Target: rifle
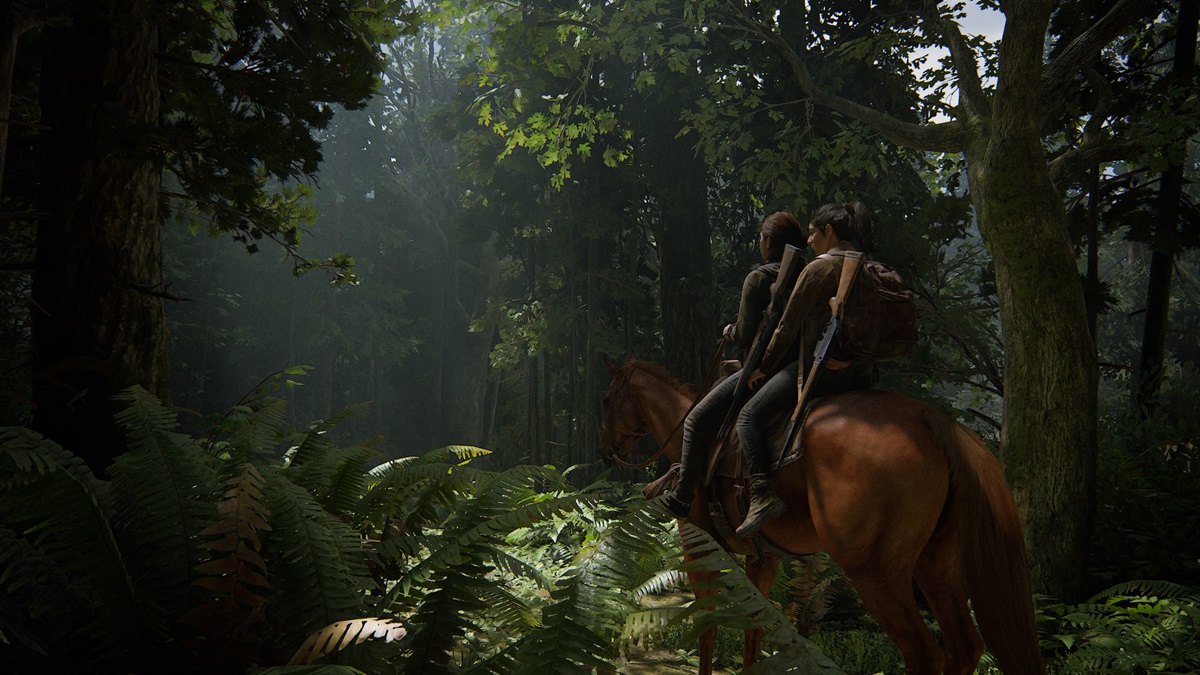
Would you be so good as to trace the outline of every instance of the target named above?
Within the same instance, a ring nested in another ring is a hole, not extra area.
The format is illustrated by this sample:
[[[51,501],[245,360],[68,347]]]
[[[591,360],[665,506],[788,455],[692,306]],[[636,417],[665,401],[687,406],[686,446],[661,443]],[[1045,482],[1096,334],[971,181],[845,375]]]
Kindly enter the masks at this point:
[[[775,329],[778,325],[797,278],[804,266],[802,249],[789,244],[785,248],[777,278],[772,287],[772,296],[767,309],[759,325],[750,349],[739,373],[739,378],[730,407],[722,423],[717,439],[720,445],[710,457],[705,481],[706,485],[710,483],[717,465],[717,459],[723,450],[726,437],[739,411],[749,397],[750,392],[748,380],[762,360]]]
[[[845,301],[857,276],[862,260],[862,254],[848,251],[843,257],[844,261],[840,272],[838,289],[835,296],[830,299],[831,316],[814,351],[813,362],[807,375],[802,381],[802,386],[798,393],[798,400],[789,422],[787,437],[777,464],[777,469],[781,466],[793,445],[800,427],[799,420],[807,402],[807,398],[841,326]]]

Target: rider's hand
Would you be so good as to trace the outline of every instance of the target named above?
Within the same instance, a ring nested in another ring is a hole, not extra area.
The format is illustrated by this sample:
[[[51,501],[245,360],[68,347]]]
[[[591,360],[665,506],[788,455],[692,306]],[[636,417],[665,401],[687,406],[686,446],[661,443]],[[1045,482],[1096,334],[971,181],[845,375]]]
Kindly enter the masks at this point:
[[[761,370],[755,369],[748,378],[747,386],[752,392],[758,389],[766,378],[766,375]]]
[[[735,326],[734,324],[727,324],[724,328],[722,332],[723,337],[728,339],[732,339]]]

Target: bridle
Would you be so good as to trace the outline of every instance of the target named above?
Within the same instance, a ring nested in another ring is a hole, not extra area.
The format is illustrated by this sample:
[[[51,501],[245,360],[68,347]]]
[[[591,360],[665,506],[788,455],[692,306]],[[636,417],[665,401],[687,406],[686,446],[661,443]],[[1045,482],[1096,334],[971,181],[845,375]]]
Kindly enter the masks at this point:
[[[697,396],[664,442],[659,445],[656,451],[641,462],[629,462],[623,459],[623,455],[629,454],[640,438],[651,432],[648,428],[632,432],[623,432],[620,439],[612,438],[615,434],[607,427],[607,413],[602,421],[601,439],[610,438],[606,449],[602,443],[602,452],[608,449],[607,458],[622,468],[631,469],[639,469],[651,465],[659,459],[682,427],[688,416],[703,397]],[[605,403],[607,408],[618,402],[623,402],[628,396],[624,394],[634,369],[626,366],[623,370],[618,380],[614,382],[610,389],[615,395]],[[723,336],[719,344],[705,379],[702,391],[707,390],[723,354],[728,338]],[[618,443],[618,440],[628,440],[628,443]]]

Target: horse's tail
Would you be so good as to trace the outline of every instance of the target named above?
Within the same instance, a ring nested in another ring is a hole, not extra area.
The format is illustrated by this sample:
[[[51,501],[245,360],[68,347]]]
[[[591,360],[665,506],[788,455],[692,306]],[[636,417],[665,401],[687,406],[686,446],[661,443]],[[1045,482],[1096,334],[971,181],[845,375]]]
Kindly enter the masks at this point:
[[[963,425],[939,413],[929,415],[930,426],[949,460],[951,477],[948,515],[955,517],[958,534],[960,558],[979,629],[986,644],[996,658],[1000,669],[1007,675],[1044,675],[1045,671],[1035,625],[1026,551],[1021,522],[1013,498],[1005,481],[1000,463],[979,437]]]

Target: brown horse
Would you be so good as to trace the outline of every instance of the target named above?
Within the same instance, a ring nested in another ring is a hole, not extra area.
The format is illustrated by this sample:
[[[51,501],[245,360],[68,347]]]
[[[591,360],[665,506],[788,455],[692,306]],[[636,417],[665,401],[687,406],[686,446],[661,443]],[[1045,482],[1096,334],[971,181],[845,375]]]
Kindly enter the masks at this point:
[[[778,555],[803,555],[825,550],[855,586],[865,606],[903,654],[907,674],[972,674],[987,643],[1006,675],[1044,674],[1036,632],[1021,523],[998,461],[974,432],[923,403],[894,393],[871,390],[839,394],[817,400],[802,431],[803,455],[776,472],[776,490],[789,508],[785,515],[767,523],[761,531],[766,543],[723,536],[710,514],[706,488],[698,488],[688,520],[712,534],[727,550],[747,556],[746,573],[764,595],[770,590],[777,572]],[[619,457],[628,454],[640,436],[650,433],[673,463],[680,460],[681,442],[677,429],[695,397],[692,390],[655,363],[633,360],[621,367],[609,366],[614,379],[606,395],[601,451]],[[719,472],[714,481],[726,514],[739,514],[736,480]],[[914,578],[941,628],[942,646],[937,643],[922,619],[913,589]],[[700,674],[710,674],[715,631],[700,638]],[[762,630],[747,631],[743,667],[757,660]],[[973,623],[967,600],[972,602],[983,640]]]

